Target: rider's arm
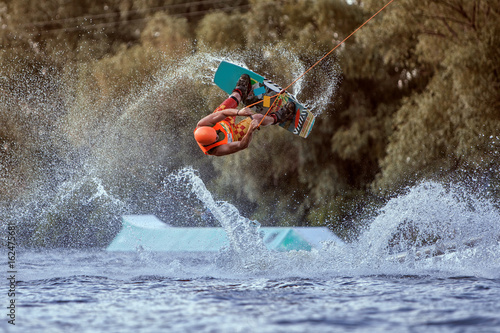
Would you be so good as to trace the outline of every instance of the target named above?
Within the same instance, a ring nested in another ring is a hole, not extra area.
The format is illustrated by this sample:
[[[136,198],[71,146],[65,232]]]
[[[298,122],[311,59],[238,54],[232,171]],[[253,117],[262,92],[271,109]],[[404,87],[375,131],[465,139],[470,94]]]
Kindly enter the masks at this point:
[[[235,116],[238,114],[238,109],[224,109],[226,110],[219,111],[211,114],[203,118],[198,122],[197,127],[202,126],[213,126],[218,122],[223,120],[228,117]]]
[[[224,120],[225,118],[239,115],[240,116],[249,116],[253,114],[251,110],[247,108],[244,108],[240,110],[236,109],[227,109],[216,112],[213,113],[203,118],[198,122],[197,127],[202,126],[213,126],[218,122]]]
[[[253,133],[258,126],[258,122],[255,120],[253,120],[247,132],[243,138],[239,141],[233,142],[216,147],[213,151],[212,155],[218,156],[222,156],[231,154],[245,149],[249,146],[253,136]]]

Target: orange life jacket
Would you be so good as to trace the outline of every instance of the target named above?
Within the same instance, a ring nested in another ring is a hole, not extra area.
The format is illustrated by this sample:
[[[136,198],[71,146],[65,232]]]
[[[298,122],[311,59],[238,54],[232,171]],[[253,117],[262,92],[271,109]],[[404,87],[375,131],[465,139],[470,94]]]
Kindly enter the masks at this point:
[[[210,151],[214,148],[228,143],[233,142],[233,132],[231,126],[225,121],[220,121],[213,126],[217,133],[217,141],[209,145],[204,146],[197,142],[202,151],[207,155],[211,155]]]

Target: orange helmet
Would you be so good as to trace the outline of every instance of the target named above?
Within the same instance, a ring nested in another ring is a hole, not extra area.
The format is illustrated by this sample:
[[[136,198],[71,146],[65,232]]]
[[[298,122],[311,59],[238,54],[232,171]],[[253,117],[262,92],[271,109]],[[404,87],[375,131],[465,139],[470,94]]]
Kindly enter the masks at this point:
[[[204,126],[197,128],[194,132],[194,136],[196,141],[202,145],[209,145],[213,143],[217,140],[217,134],[215,129],[211,127],[205,126]]]

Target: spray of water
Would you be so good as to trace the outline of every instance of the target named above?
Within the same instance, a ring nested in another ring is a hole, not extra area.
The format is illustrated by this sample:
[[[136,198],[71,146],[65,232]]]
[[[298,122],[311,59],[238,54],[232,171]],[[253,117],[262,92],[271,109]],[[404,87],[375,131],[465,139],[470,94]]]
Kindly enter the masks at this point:
[[[211,213],[226,231],[231,245],[218,256],[218,267],[239,267],[248,272],[299,275],[320,275],[327,271],[341,274],[360,273],[368,274],[394,272],[407,273],[415,270],[468,269],[485,272],[499,267],[500,214],[492,202],[470,194],[461,188],[429,182],[409,189],[407,193],[391,200],[373,219],[357,241],[344,246],[326,244],[321,250],[278,253],[268,251],[263,244],[258,223],[242,216],[234,206],[227,202],[215,200],[195,170],[183,167],[190,164],[190,158],[179,157],[182,147],[174,144],[181,135],[174,126],[167,131],[157,128],[159,123],[172,124],[172,116],[178,122],[199,118],[207,113],[206,109],[219,102],[223,95],[216,95],[210,102],[200,101],[193,86],[210,89],[213,75],[221,58],[258,70],[260,65],[254,56],[246,54],[212,54],[198,52],[173,65],[165,66],[143,89],[127,98],[111,101],[109,106],[117,117],[100,118],[87,128],[84,123],[100,112],[88,101],[82,102],[79,92],[65,87],[65,81],[72,77],[58,77],[43,83],[36,80],[20,80],[22,86],[0,96],[4,112],[19,111],[19,120],[31,141],[26,144],[31,150],[47,155],[50,162],[34,171],[33,184],[21,183],[16,187],[27,194],[20,199],[2,203],[3,221],[11,219],[18,223],[21,235],[34,246],[66,246],[71,247],[104,246],[118,227],[120,214],[153,213],[168,222],[189,223],[197,202]],[[317,94],[309,101],[318,115],[324,110],[336,88],[336,73],[333,78],[318,78]],[[283,78],[281,85],[305,70],[305,65],[291,52],[271,47],[263,52],[269,62],[278,55],[289,60],[290,78]],[[309,85],[307,76],[292,87],[299,99]],[[2,164],[0,171],[3,180],[14,179],[14,172]],[[173,110],[160,109],[166,105],[157,102],[167,99]],[[30,158],[13,155],[13,161],[21,163]],[[177,187],[174,196],[168,187]]]
[[[276,55],[262,60],[252,51],[220,53],[196,52],[175,62],[165,59],[163,67],[149,80],[131,87],[124,85],[124,93],[116,93],[121,85],[106,91],[106,84],[97,87],[95,80],[101,74],[90,64],[78,64],[77,68],[61,75],[55,68],[41,72],[22,72],[0,96],[2,118],[12,122],[9,128],[9,139],[2,138],[2,163],[0,167],[0,181],[5,190],[5,201],[1,203],[3,220],[11,220],[25,227],[24,242],[29,245],[80,247],[87,242],[91,246],[106,246],[97,241],[68,235],[87,228],[90,235],[106,228],[116,231],[120,224],[115,218],[111,229],[107,220],[110,215],[125,213],[152,213],[169,222],[187,220],[192,208],[188,205],[182,206],[186,216],[179,215],[175,207],[180,201],[161,186],[162,180],[169,173],[193,162],[191,146],[184,142],[192,142],[192,134],[183,128],[191,128],[198,120],[216,107],[225,96],[212,83],[214,74],[221,59],[228,60],[256,70],[266,67],[278,76],[269,77],[283,83],[292,78],[282,76],[286,71],[281,67],[284,63],[294,76],[304,70],[304,65],[295,54],[280,46],[270,46],[260,52]],[[54,228],[66,234],[64,244],[60,244],[61,238],[49,235]],[[302,91],[303,81],[299,81],[294,87],[296,94]],[[231,214],[231,207],[226,207],[225,214]],[[323,89],[318,89],[319,94],[324,95]]]
[[[226,232],[230,244],[228,249],[224,249],[218,260],[219,266],[247,268],[257,266],[261,268],[267,266],[268,252],[262,240],[262,235],[259,230],[260,224],[256,221],[249,220],[240,214],[236,207],[225,201],[215,201],[212,195],[201,179],[192,168],[185,168],[171,176],[170,181],[186,184],[186,190],[192,192],[203,204],[208,211],[215,217]]]
[[[349,244],[340,244],[326,243],[318,250],[281,253],[267,250],[264,245],[260,236],[258,223],[241,216],[235,207],[229,203],[215,200],[193,168],[186,168],[171,176],[172,181],[186,184],[185,189],[195,195],[214,215],[226,231],[231,244],[230,249],[221,252],[218,261],[223,263],[222,268],[226,267],[242,269],[245,273],[295,276],[320,276],[324,274],[425,274],[438,271],[444,273],[495,276],[497,268],[500,264],[500,213],[493,203],[486,199],[470,194],[461,187],[450,185],[446,186],[433,182],[425,182],[408,190],[408,192],[389,201],[368,224],[367,228],[356,241]]]

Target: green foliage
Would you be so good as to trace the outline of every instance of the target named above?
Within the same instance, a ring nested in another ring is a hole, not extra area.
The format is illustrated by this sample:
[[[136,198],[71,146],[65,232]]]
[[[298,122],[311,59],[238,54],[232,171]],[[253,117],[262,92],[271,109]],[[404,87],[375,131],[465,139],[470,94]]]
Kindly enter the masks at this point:
[[[404,1],[391,15],[383,18],[392,22],[381,29],[375,29],[377,34],[382,35],[379,41],[386,62],[405,68],[401,73],[406,75],[400,79],[400,85],[407,85],[423,76],[430,78],[420,83],[422,89],[414,89],[411,97],[403,99],[401,107],[394,117],[394,134],[389,137],[390,142],[387,148],[387,156],[382,163],[382,172],[375,186],[388,189],[404,185],[419,178],[450,174],[461,168],[498,169],[495,138],[500,126],[500,118],[498,113],[499,97],[498,93],[499,77],[498,47],[498,30],[500,26],[499,5],[483,1],[457,1]],[[410,53],[404,54],[392,43],[385,42],[396,39],[395,34],[401,34],[403,39],[414,42],[414,46],[406,48]],[[419,19],[419,24],[407,24],[415,19]],[[408,7],[414,8],[414,12],[407,11]]]
[[[145,49],[151,48],[156,51],[160,51],[171,56],[178,56],[186,53],[190,50],[191,42],[190,30],[187,20],[188,19],[168,16],[164,13],[157,13],[149,20],[141,34],[141,52]]]
[[[245,44],[244,33],[244,20],[242,15],[238,14],[229,14],[225,12],[214,12],[204,16],[198,25],[196,35],[198,40],[204,43],[200,46],[209,47],[215,49],[236,49],[240,48]]]

